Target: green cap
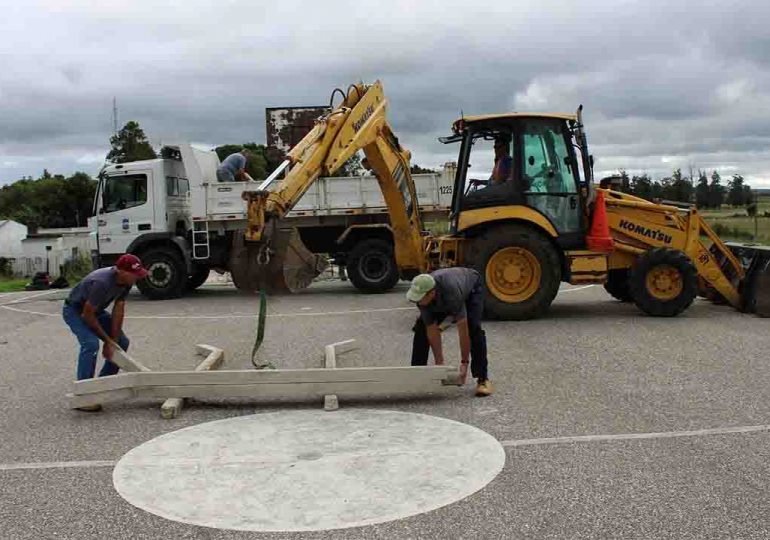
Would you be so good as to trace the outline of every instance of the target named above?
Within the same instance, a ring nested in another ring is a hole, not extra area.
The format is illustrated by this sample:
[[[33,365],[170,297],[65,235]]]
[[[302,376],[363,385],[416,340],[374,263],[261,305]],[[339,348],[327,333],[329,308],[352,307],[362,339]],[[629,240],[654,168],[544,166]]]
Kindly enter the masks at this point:
[[[413,279],[409,290],[406,295],[407,299],[412,302],[418,302],[429,292],[435,288],[435,280],[430,274],[420,274]]]

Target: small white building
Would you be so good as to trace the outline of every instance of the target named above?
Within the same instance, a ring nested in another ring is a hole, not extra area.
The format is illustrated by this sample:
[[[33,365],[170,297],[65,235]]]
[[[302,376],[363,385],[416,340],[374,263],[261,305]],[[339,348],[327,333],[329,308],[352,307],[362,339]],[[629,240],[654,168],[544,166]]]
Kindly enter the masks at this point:
[[[60,267],[67,261],[83,256],[90,257],[91,243],[91,230],[87,227],[80,228],[52,229],[39,229],[35,232],[29,234],[21,242],[23,254],[14,261],[14,273],[27,277],[31,277],[37,272],[48,271],[53,278],[60,276]]]
[[[27,227],[24,225],[11,220],[0,220],[0,258],[15,259],[23,255],[22,242],[27,236]]]

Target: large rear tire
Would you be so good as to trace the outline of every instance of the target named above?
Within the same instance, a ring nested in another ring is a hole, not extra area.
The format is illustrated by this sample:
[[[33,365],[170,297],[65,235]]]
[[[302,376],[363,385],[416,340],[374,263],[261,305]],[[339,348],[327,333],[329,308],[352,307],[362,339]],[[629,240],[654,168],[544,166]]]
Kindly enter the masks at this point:
[[[613,269],[608,271],[608,278],[604,285],[606,292],[616,299],[622,302],[629,302],[633,301],[630,291],[629,284],[629,271],[625,268]]]
[[[670,317],[678,315],[689,307],[697,295],[698,291],[697,271],[691,260],[682,251],[665,248],[654,248],[639,256],[632,268],[629,278],[629,284],[631,295],[635,304],[643,311],[651,316]]]
[[[392,247],[388,242],[378,239],[369,239],[357,243],[348,254],[346,268],[348,277],[353,285],[362,292],[369,293],[380,293],[385,292],[393,288],[399,280],[399,273]]]
[[[546,313],[558,292],[561,278],[561,267],[558,252],[551,242],[540,233],[525,226],[515,225],[506,225],[489,230],[473,241],[474,267],[482,277],[485,289],[485,311],[489,317],[507,320],[525,320],[539,317]]]
[[[148,277],[137,282],[137,286],[145,297],[155,300],[162,300],[180,297],[184,290],[187,279],[187,271],[182,257],[176,253],[167,249],[154,248],[139,254],[143,265],[148,271]]]

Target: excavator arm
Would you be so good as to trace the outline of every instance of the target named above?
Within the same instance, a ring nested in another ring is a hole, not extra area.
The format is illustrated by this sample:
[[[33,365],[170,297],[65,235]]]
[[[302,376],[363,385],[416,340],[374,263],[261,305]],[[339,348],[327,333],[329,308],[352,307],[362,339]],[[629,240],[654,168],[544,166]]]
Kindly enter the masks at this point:
[[[283,179],[278,180],[272,175],[255,191],[244,192],[243,197],[247,202],[248,225],[244,235],[245,242],[237,238],[233,256],[233,277],[240,289],[297,289],[305,287],[323,268],[322,261],[304,247],[296,231],[281,231],[280,222],[319,177],[332,175],[351,157],[361,149],[365,153],[365,165],[374,172],[386,203],[393,233],[396,262],[402,273],[407,275],[426,271],[428,263],[423,247],[422,228],[415,187],[410,172],[410,152],[402,148],[386,120],[387,103],[381,82],[369,85],[359,84],[349,86],[346,94],[336,89],[332,96],[341,92],[345,98],[331,112],[319,119],[314,127],[287,155],[288,171]]]

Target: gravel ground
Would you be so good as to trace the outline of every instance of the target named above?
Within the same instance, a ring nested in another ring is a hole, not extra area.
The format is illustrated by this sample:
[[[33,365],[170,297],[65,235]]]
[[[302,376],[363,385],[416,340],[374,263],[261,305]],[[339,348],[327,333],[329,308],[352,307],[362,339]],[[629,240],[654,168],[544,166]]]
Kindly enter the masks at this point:
[[[168,521],[137,509],[121,499],[113,489],[110,466],[13,470],[2,470],[8,464],[105,460],[114,462],[130,449],[160,434],[214,419],[293,408],[320,407],[318,403],[255,403],[241,400],[188,405],[175,421],[161,420],[156,400],[111,405],[97,415],[67,410],[65,397],[74,374],[76,342],[59,316],[63,292],[0,294],[0,478],[0,538],[16,538],[486,538],[767,538],[770,534],[767,432],[635,440],[618,440],[507,447],[507,463],[502,473],[485,489],[457,503],[429,513],[376,526],[323,533],[262,535],[201,528]],[[573,436],[681,431],[770,424],[768,321],[700,301],[676,319],[655,319],[640,314],[634,306],[615,302],[599,287],[567,288],[559,295],[548,318],[527,322],[489,322],[486,326],[495,396],[487,399],[473,398],[470,388],[445,390],[429,398],[343,403],[343,407],[382,408],[435,415],[474,425],[502,441]],[[342,365],[402,365],[408,363],[415,310],[404,301],[405,286],[384,295],[360,295],[347,283],[323,282],[298,295],[271,298],[266,339],[259,357],[280,367],[320,367],[323,345],[353,337],[362,349],[342,357]],[[207,343],[226,348],[226,368],[248,368],[258,301],[222,285],[210,285],[185,298],[157,303],[132,294],[126,324],[133,355],[154,369],[187,369],[195,365],[194,344]],[[453,359],[457,338],[450,328],[445,347]]]

